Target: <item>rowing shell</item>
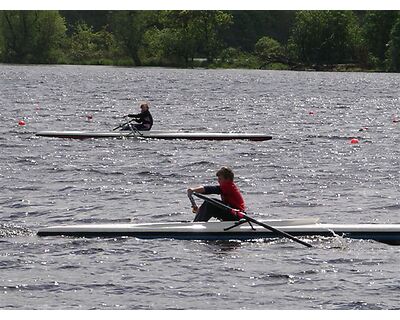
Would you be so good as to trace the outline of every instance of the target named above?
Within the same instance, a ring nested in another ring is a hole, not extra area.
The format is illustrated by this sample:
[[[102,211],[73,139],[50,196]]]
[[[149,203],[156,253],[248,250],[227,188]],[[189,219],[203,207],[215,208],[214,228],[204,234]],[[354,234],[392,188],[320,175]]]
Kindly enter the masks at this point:
[[[240,140],[263,141],[270,140],[273,138],[269,135],[258,133],[227,133],[205,132],[183,132],[161,131],[151,131],[133,132],[129,131],[109,132],[96,132],[74,131],[41,131],[36,133],[36,136],[46,137],[79,139],[98,138],[136,138],[157,139],[170,140],[175,139],[198,140]]]
[[[233,222],[171,222],[165,223],[123,224],[88,224],[64,226],[56,226],[43,228],[38,231],[38,236],[66,236],[89,237],[111,237],[130,236],[143,239],[149,239],[166,238],[190,240],[247,240],[258,239],[279,238],[279,235],[264,228],[256,225],[243,224],[229,230],[225,231],[225,229],[233,225]],[[273,226],[294,236],[322,236],[327,237],[340,236],[346,238],[373,240],[394,245],[400,245],[400,224],[323,224],[317,223],[318,219],[307,218],[305,219],[279,220],[259,220],[264,223]]]

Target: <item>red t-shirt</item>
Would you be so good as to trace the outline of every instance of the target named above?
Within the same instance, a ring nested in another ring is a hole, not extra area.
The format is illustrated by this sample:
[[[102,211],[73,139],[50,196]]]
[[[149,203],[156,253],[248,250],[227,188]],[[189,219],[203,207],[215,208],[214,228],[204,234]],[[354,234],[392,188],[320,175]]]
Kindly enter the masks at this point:
[[[222,182],[224,183],[220,183],[221,194],[221,198],[223,202],[227,204],[231,207],[238,210],[243,211],[245,210],[245,205],[244,200],[241,194],[239,189],[235,184],[234,182]]]
[[[234,182],[225,181],[220,183],[219,186],[204,186],[205,194],[221,194],[221,199],[224,203],[233,208],[241,211],[245,211],[245,203],[243,198],[238,187],[236,186]],[[231,213],[237,215],[236,211]],[[240,214],[238,218],[241,218]]]

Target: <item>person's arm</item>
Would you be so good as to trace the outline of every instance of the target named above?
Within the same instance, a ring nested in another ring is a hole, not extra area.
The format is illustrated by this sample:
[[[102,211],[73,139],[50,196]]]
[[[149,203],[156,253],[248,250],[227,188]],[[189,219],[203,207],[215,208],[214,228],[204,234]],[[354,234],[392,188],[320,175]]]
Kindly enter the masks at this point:
[[[201,186],[193,188],[188,188],[187,191],[188,196],[191,197],[193,196],[193,192],[204,194],[221,194],[221,190],[219,186]],[[196,204],[195,206],[192,207],[194,213],[196,213],[198,212],[198,208]]]
[[[134,119],[131,120],[134,121],[137,123],[142,123],[142,114],[140,113],[138,114],[128,114],[127,116]]]
[[[203,194],[205,193],[205,190],[203,186],[198,186],[200,187],[190,188],[187,189],[188,195],[192,195],[194,191],[195,192]]]
[[[206,192],[205,191],[203,186],[199,186],[199,187],[192,188],[188,188],[187,191],[188,197],[192,199],[193,195],[193,192],[202,193]],[[193,213],[197,213],[198,211],[198,207],[193,201],[192,204],[192,209]]]
[[[220,186],[204,186],[204,194],[220,194],[222,193],[221,190]]]
[[[192,195],[193,192],[195,192],[203,194],[221,194],[221,190],[219,186],[200,186],[198,187],[192,188],[188,188],[187,193],[188,191],[188,195]]]
[[[128,117],[142,119],[144,115],[142,114],[144,113],[140,113],[136,114],[129,114],[127,115]]]

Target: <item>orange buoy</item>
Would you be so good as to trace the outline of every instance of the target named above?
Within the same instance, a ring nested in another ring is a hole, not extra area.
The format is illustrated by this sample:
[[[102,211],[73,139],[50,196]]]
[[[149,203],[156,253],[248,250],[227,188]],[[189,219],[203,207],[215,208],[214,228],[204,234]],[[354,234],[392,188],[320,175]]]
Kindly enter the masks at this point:
[[[27,123],[23,120],[20,120],[18,123],[19,126],[25,126],[26,124]]]
[[[353,144],[358,144],[359,142],[359,140],[355,138],[354,138],[350,140],[350,143]]]

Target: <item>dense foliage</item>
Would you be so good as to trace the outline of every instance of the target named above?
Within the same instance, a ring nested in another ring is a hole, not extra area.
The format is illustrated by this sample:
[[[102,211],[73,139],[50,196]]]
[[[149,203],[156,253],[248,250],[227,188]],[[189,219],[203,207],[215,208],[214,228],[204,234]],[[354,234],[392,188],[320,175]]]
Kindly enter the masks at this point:
[[[223,67],[338,70],[355,69],[364,69],[400,72],[400,15],[397,11],[188,11],[0,11],[0,62],[11,63],[57,63],[176,66],[181,67]]]
[[[26,63],[52,63],[57,62],[61,54],[62,47],[66,40],[65,34],[66,30],[65,21],[57,12],[45,11],[24,11],[20,12],[8,11],[1,12],[0,24],[1,38],[0,42],[1,46],[1,60],[5,62]]]

